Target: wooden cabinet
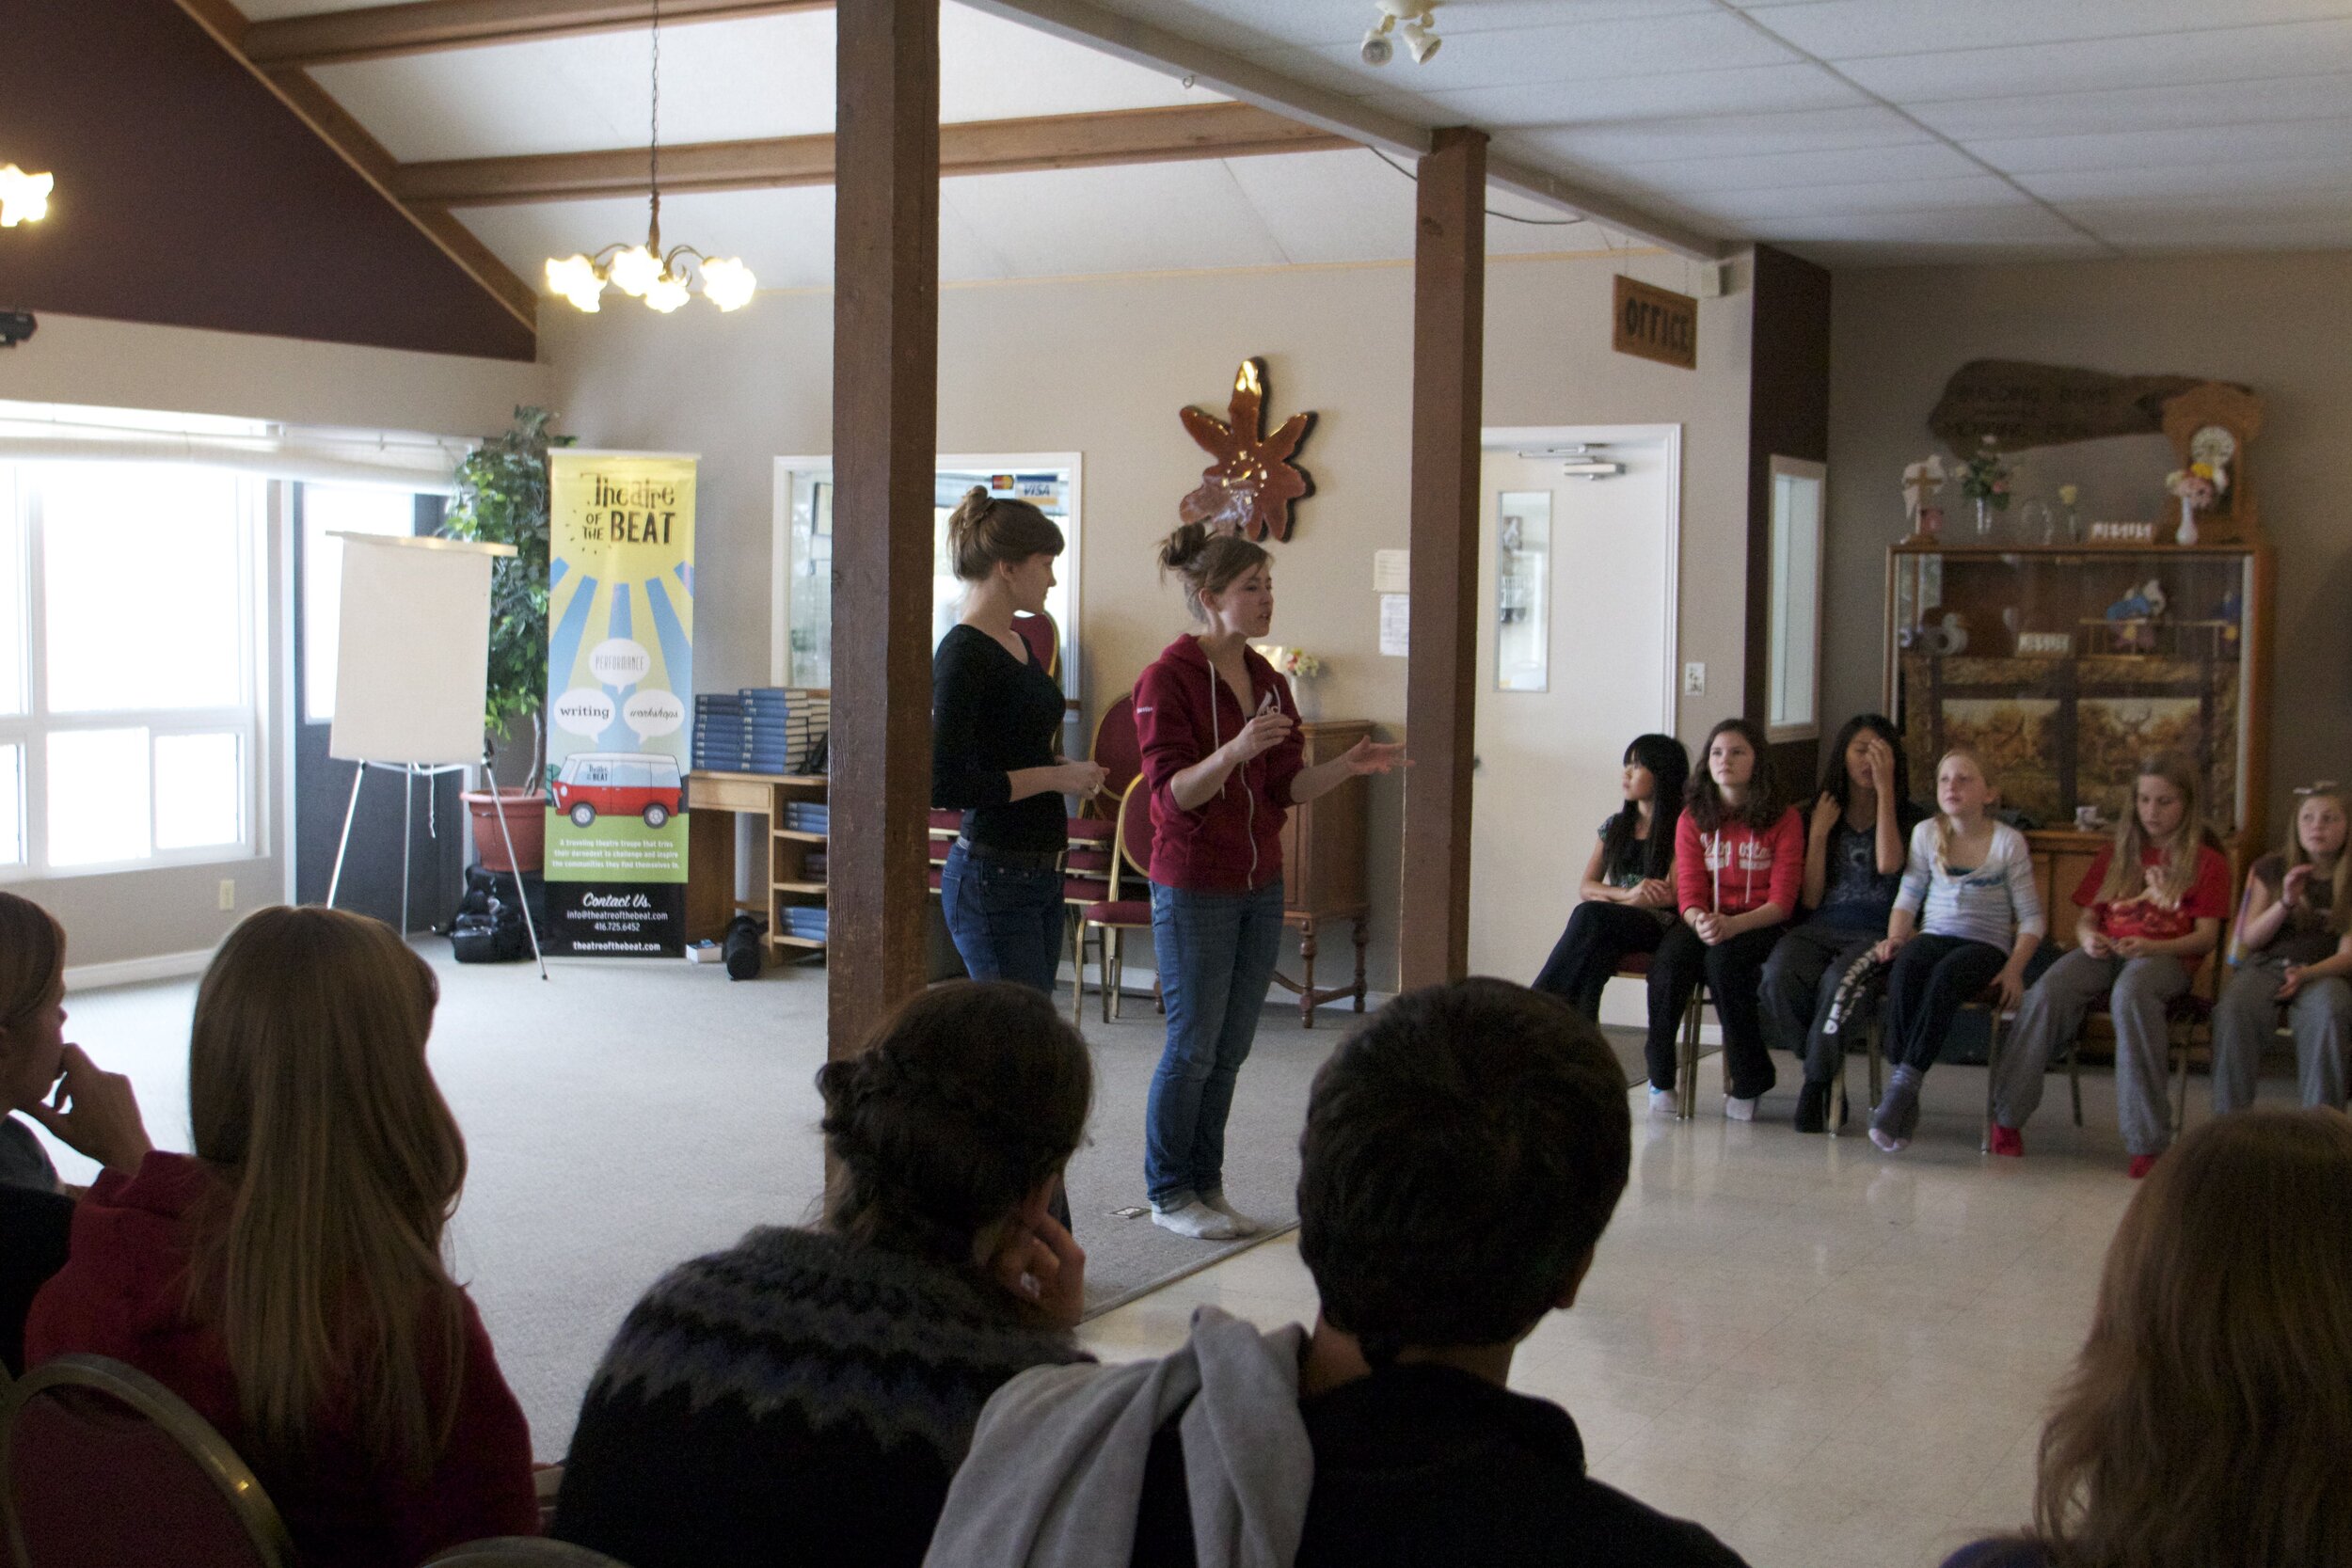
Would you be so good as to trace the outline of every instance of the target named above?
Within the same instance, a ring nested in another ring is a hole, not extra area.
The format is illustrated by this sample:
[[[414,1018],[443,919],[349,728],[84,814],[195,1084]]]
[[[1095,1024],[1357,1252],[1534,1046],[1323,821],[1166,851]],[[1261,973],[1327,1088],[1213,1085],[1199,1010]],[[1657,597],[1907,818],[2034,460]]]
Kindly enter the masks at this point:
[[[824,775],[777,775],[696,771],[686,778],[690,840],[685,937],[689,942],[719,937],[739,910],[763,917],[771,960],[823,950],[823,939],[786,932],[785,909],[794,906],[822,908],[826,898],[822,860],[827,834],[786,826],[790,803],[825,804],[829,782]],[[758,816],[764,828],[755,887],[763,895],[754,901],[738,898],[738,816]]]
[[[1285,923],[1300,929],[1299,979],[1278,972],[1276,981],[1299,997],[1302,1025],[1312,1027],[1314,1007],[1324,1002],[1352,997],[1357,1012],[1362,1012],[1365,999],[1367,781],[1355,776],[1315,800],[1292,808],[1282,832]],[[1352,983],[1317,989],[1314,975],[1320,935],[1326,922],[1353,921],[1354,971]],[[1301,723],[1305,765],[1311,767],[1340,755],[1371,734],[1371,723],[1364,721],[1320,721]]]

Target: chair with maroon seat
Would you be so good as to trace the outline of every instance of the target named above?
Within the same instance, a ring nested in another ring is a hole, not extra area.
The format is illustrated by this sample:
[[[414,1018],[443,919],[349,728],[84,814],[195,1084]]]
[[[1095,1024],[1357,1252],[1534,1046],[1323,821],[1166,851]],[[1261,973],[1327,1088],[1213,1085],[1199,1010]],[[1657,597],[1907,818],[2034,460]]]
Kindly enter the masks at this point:
[[[1034,660],[1050,678],[1059,680],[1059,634],[1057,626],[1050,612],[1016,613],[1012,627],[1027,645]]]
[[[1104,1022],[1118,1017],[1120,978],[1123,974],[1123,943],[1126,931],[1151,928],[1152,923],[1148,877],[1152,832],[1148,789],[1139,777],[1130,782],[1120,799],[1106,899],[1085,907],[1081,914],[1080,953],[1082,958],[1086,933],[1097,933],[1104,992]],[[1077,1006],[1082,1008],[1082,968]]]
[[[1085,924],[1084,910],[1110,899],[1117,824],[1113,819],[1082,816],[1067,818],[1069,848],[1064,860],[1063,900],[1070,918],[1070,946],[1073,981],[1073,1019],[1082,1018]]]
[[[14,1563],[20,1568],[284,1568],[295,1559],[284,1523],[247,1465],[197,1412],[153,1379],[130,1367],[102,1356],[75,1354],[47,1360],[16,1382],[0,1409],[0,1506]]]
[[[1105,780],[1099,794],[1080,807],[1087,815],[1117,816],[1115,805],[1106,813],[1102,811],[1102,802],[1116,802],[1122,799],[1129,784],[1142,773],[1139,736],[1136,722],[1132,691],[1120,695],[1104,709],[1096,726],[1089,758],[1104,768]]]

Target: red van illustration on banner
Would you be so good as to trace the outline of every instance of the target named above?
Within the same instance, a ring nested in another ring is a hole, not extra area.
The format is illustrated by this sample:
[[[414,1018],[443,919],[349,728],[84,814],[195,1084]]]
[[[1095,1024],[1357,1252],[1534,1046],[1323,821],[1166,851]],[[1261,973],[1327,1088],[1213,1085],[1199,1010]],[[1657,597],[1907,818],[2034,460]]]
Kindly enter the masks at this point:
[[[640,816],[650,829],[659,829],[683,809],[683,784],[677,759],[662,753],[579,752],[565,758],[551,786],[554,805],[579,828],[587,828],[601,815]]]

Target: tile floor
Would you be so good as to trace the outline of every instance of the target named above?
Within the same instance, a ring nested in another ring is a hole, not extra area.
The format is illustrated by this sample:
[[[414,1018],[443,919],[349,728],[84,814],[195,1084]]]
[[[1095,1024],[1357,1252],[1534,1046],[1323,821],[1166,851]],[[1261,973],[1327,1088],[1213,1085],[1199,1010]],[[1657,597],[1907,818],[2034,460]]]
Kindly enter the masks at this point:
[[[1788,1093],[1767,1099],[1768,1123],[1725,1122],[1709,1061],[1697,1121],[1649,1118],[1636,1088],[1632,1179],[1576,1307],[1545,1320],[1518,1353],[1512,1386],[1564,1404],[1580,1423],[1594,1474],[1666,1511],[1700,1520],[1759,1568],[1932,1565],[1964,1541],[2026,1521],[2042,1410],[2085,1333],[2106,1244],[2130,1196],[2107,1078],[2086,1081],[2087,1129],[2072,1128],[2060,1084],[2027,1133],[2027,1160],[1992,1160],[1977,1152],[1983,1069],[1948,1066],[1931,1076],[1920,1139],[1900,1156],[1880,1155],[1855,1127],[1838,1140],[1796,1135],[1787,1127]],[[1082,1336],[1105,1359],[1163,1354],[1182,1342],[1193,1306],[1209,1302],[1261,1323],[1311,1320],[1316,1297],[1292,1235],[1247,1251],[1089,1323]]]

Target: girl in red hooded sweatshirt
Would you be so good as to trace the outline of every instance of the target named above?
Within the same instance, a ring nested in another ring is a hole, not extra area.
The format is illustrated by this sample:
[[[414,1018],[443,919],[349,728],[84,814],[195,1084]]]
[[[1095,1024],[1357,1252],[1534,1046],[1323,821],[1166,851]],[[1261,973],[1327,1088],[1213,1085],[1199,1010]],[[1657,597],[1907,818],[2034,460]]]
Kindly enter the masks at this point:
[[[1167,1042],[1147,1100],[1146,1175],[1155,1223],[1181,1235],[1219,1240],[1252,1233],[1257,1225],[1228,1203],[1221,1181],[1224,1131],[1240,1067],[1249,1052],[1274,969],[1283,911],[1280,832],[1289,806],[1309,801],[1356,774],[1388,771],[1400,761],[1403,747],[1362,741],[1336,759],[1304,768],[1296,710],[1287,681],[1248,644],[1270,630],[1273,591],[1270,556],[1257,544],[1190,522],[1168,538],[1160,553],[1162,571],[1179,576],[1199,631],[1178,637],[1137,679],[1135,708],[1153,832],[1150,870],[1156,962],[1167,1013]]]
[[[1802,895],[1805,833],[1795,808],[1782,804],[1762,764],[1763,736],[1743,719],[1718,722],[1708,737],[1702,768],[1692,774],[1677,828],[1675,863],[1681,919],[1661,942],[1650,962],[1647,1053],[1653,1112],[1672,1114],[1676,1081],[1677,1026],[1695,987],[1705,978],[1723,1027],[1727,1118],[1747,1121],[1776,1079],[1761,1028],[1760,990],[1763,967]]]

